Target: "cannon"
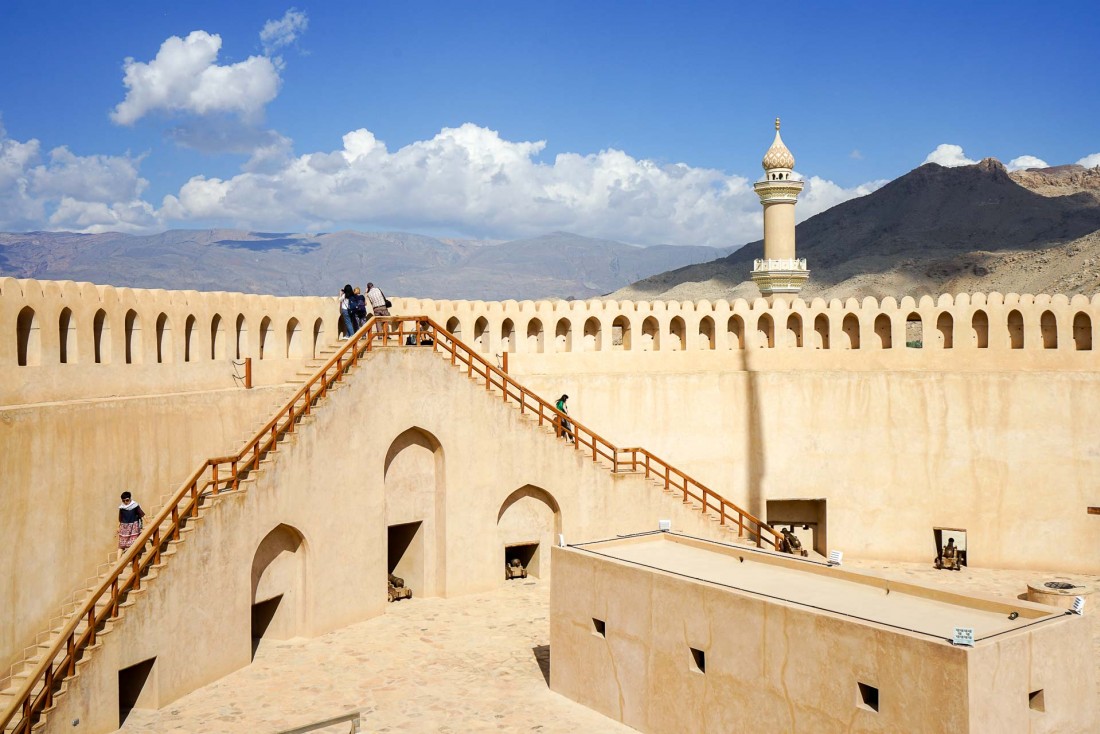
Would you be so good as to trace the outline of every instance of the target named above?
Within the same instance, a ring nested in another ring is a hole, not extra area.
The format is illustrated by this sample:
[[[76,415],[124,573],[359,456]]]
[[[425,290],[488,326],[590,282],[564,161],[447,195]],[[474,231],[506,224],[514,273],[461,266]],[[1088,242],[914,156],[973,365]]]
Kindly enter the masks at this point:
[[[522,564],[518,558],[513,558],[506,566],[506,578],[510,580],[517,578],[526,578],[528,574],[526,569]]]
[[[412,597],[412,592],[411,588],[405,586],[405,582],[403,578],[397,577],[393,574],[389,574],[388,579],[388,599],[390,603],[399,599],[408,599]]]
[[[797,536],[788,529],[781,530],[782,536],[781,550],[786,553],[803,557],[808,557],[808,551],[802,547],[801,542]]]

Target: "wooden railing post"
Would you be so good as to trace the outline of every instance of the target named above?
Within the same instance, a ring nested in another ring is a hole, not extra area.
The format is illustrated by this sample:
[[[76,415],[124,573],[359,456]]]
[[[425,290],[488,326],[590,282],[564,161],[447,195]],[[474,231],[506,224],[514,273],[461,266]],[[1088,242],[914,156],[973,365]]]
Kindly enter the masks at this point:
[[[244,382],[244,388],[249,389],[253,388],[252,365],[252,361],[251,357],[245,357],[244,362],[245,371]]]

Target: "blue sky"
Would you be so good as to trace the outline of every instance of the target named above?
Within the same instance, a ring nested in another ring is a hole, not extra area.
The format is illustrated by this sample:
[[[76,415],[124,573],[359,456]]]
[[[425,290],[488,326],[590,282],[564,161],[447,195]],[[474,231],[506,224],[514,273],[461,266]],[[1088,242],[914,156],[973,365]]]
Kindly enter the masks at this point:
[[[0,1],[0,230],[152,231],[213,226],[266,230],[391,229],[504,240],[559,229],[639,243],[734,245],[759,237],[760,207],[751,190],[777,114],[807,187],[799,207],[800,219],[870,190],[930,159],[952,165],[991,156],[1017,164],[1100,163],[1100,89],[1096,79],[1100,3],[841,2],[733,3],[567,2],[420,3],[148,2],[72,3]]]

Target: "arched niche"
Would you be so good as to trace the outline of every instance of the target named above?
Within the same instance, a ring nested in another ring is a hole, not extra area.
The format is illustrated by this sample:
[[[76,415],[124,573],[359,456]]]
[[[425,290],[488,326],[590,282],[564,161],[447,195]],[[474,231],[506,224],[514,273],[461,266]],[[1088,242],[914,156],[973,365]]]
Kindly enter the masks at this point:
[[[322,346],[322,341],[324,330],[324,322],[322,318],[318,317],[314,323],[312,331],[312,337],[311,358],[316,359]]]
[[[705,316],[699,321],[698,334],[698,348],[701,350],[715,350],[715,327],[714,320],[709,316]]]
[[[572,348],[572,333],[571,322],[565,318],[561,318],[557,323],[555,329],[555,351],[560,352],[571,352]]]
[[[512,319],[508,318],[503,321],[501,328],[500,346],[502,352],[516,352],[516,336],[514,323]]]
[[[258,358],[262,360],[271,355],[268,350],[272,347],[271,343],[274,330],[274,326],[272,320],[269,316],[265,316],[260,322],[259,333],[259,351]]]
[[[612,335],[611,350],[631,351],[631,324],[629,319],[624,315],[619,315],[613,320],[612,327]]]
[[[892,325],[891,320],[887,314],[879,314],[876,318],[874,324],[874,330],[879,342],[879,348],[884,349],[892,349]]]
[[[1047,310],[1042,313],[1040,320],[1041,339],[1044,349],[1057,349],[1058,345],[1057,320],[1052,311]]]
[[[858,350],[860,347],[860,327],[858,319],[854,314],[849,313],[844,318],[842,322],[842,332],[846,341],[845,348],[852,350]]]
[[[461,320],[457,317],[450,317],[446,323],[445,330],[451,334],[457,339],[461,340],[462,331],[461,326]]]
[[[744,337],[745,337],[744,319],[739,315],[732,315],[727,322],[727,342],[729,350],[739,350],[744,349],[745,345]]]
[[[155,326],[155,331],[156,353],[158,363],[172,363],[174,360],[174,351],[173,347],[171,322],[166,313],[160,313],[157,318]]]
[[[484,352],[489,352],[491,347],[490,343],[489,326],[488,320],[484,317],[480,317],[475,321],[473,333],[473,342],[471,346],[475,351]]]
[[[798,348],[803,347],[803,323],[801,315],[797,313],[792,313],[788,316],[786,329],[787,337],[787,346]]]
[[[814,324],[814,348],[826,350],[830,348],[830,326],[828,317],[824,314],[819,314],[815,317]]]
[[[1010,349],[1023,349],[1025,344],[1023,315],[1017,310],[1012,310],[1008,315],[1006,324],[1008,335]]]
[[[989,347],[989,321],[987,313],[983,310],[978,309],[973,313],[971,321],[971,341],[974,348],[985,349]]]
[[[1081,351],[1088,351],[1092,349],[1092,328],[1090,316],[1086,313],[1082,312],[1078,312],[1075,316],[1073,322],[1073,337],[1075,349]]]
[[[195,343],[197,338],[196,331],[196,319],[193,315],[189,315],[185,321],[184,330],[184,362],[190,362],[196,356]]]
[[[131,308],[124,316],[124,338],[125,364],[139,364],[143,362],[142,332],[140,316]]]
[[[541,319],[533,318],[528,321],[526,332],[527,348],[528,353],[542,353],[544,350],[544,331]]]
[[[59,353],[59,360],[60,364],[79,363],[77,329],[76,320],[71,309],[65,306],[60,312],[58,321]]]
[[[683,318],[679,316],[675,316],[670,322],[669,327],[669,343],[668,348],[672,351],[681,351],[686,349],[686,335],[687,329]]]
[[[93,357],[96,364],[106,364],[111,362],[111,334],[109,318],[105,310],[100,309],[95,312],[92,325],[93,331]]]
[[[775,348],[775,333],[774,322],[770,314],[764,313],[759,318],[757,324],[757,347]]]
[[[416,597],[438,596],[444,594],[445,564],[445,460],[442,445],[433,434],[419,427],[412,427],[400,433],[391,443],[386,453],[384,468],[385,523],[387,530],[387,571],[403,578]]]
[[[602,347],[602,330],[600,320],[594,316],[589,318],[584,322],[583,333],[583,351],[589,352],[594,351],[601,351]]]
[[[286,339],[286,349],[285,356],[289,359],[296,359],[304,357],[304,340],[301,325],[298,319],[293,317],[288,320],[285,331]]]
[[[250,356],[248,341],[248,333],[247,320],[244,314],[239,314],[235,323],[235,358],[239,360],[244,358]]]
[[[253,656],[263,639],[283,640],[309,634],[307,614],[307,545],[301,533],[290,525],[280,524],[267,534],[259,544],[253,558],[251,573],[251,631]]]
[[[655,317],[651,316],[645,319],[642,324],[641,337],[641,351],[657,351],[660,347],[660,334],[659,323]]]
[[[37,366],[41,364],[41,348],[42,343],[39,320],[33,308],[25,305],[20,311],[17,317],[16,341],[17,339],[17,366]]]
[[[226,342],[224,321],[220,314],[214,314],[211,320],[210,329],[210,360],[224,360],[226,356]]]
[[[950,312],[944,311],[938,316],[936,328],[937,328],[939,344],[942,349],[952,349],[954,338],[954,319]]]
[[[548,491],[536,486],[528,484],[512,492],[501,505],[497,517],[497,533],[501,575],[504,576],[504,565],[514,557],[518,557],[527,569],[529,575],[544,579],[550,578],[550,550],[558,534],[562,532],[561,512],[558,502]]]

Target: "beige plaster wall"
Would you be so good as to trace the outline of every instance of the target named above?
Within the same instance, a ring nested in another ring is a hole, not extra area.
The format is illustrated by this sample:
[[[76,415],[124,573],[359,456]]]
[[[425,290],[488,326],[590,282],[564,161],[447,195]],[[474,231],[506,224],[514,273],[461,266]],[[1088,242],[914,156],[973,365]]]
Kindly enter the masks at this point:
[[[514,539],[545,541],[559,530],[574,541],[654,528],[662,517],[684,532],[729,539],[731,535],[637,475],[614,475],[532,423],[428,349],[401,349],[372,354],[296,434],[248,491],[219,499],[170,559],[162,577],[153,581],[87,665],[50,719],[50,728],[87,732],[107,731],[116,725],[117,671],[156,656],[155,703],[161,707],[196,687],[249,663],[251,601],[276,595],[294,575],[274,564],[270,577],[253,578],[257,551],[264,537],[280,524],[293,528],[303,539],[305,577],[298,592],[300,628],[279,627],[278,635],[314,635],[384,612],[388,513],[399,493],[436,494],[435,503],[411,502],[400,508],[400,521],[418,520],[423,512],[439,511],[433,541],[440,554],[423,556],[438,586],[428,594],[458,595],[494,588],[503,583],[504,545]],[[439,475],[423,471],[422,455],[400,483],[388,483],[387,471],[398,471],[406,449],[414,447],[413,458],[427,443]],[[555,514],[525,504],[533,500],[558,507]],[[67,723],[77,717],[83,722],[73,730]],[[409,440],[411,430],[429,441]]]
[[[644,445],[720,493],[763,517],[768,499],[826,498],[828,545],[856,557],[929,562],[934,557],[933,526],[967,528],[971,565],[1096,573],[1100,568],[1100,523],[1085,510],[1099,500],[1095,478],[1100,472],[1100,436],[1095,429],[1095,416],[1100,414],[1100,376],[1094,372],[978,372],[795,370],[754,370],[754,360],[711,367],[683,354],[680,371],[631,370],[628,356],[608,370],[565,369],[564,361],[514,362],[513,375],[540,395],[570,394],[571,413],[621,446]]]
[[[590,555],[574,549],[553,548],[556,581],[551,592],[551,687],[557,692],[643,732],[731,732],[753,727],[786,732],[928,732],[1091,732],[1096,724],[1091,679],[1038,659],[1063,659],[1073,646],[1088,642],[1088,622],[1079,617],[981,642],[972,650],[952,647],[944,641],[852,620],[777,600],[757,597],[682,577]],[[1034,717],[1028,707],[1028,695],[1034,685],[1045,686],[1051,703],[1042,717]],[[878,712],[862,704],[859,682],[879,690]],[[696,668],[691,647],[705,653],[705,673]],[[603,634],[597,633],[594,618],[604,622]]]
[[[207,456],[224,455],[242,444],[288,396],[287,388],[258,388],[250,391],[238,389],[143,397],[69,401],[29,406],[0,407],[0,492],[4,509],[0,516],[0,568],[4,569],[0,592],[0,609],[5,609],[0,632],[0,678],[6,678],[9,667],[62,607],[117,547],[117,509],[121,492],[129,489],[150,515],[160,508],[163,496],[176,489]]]

